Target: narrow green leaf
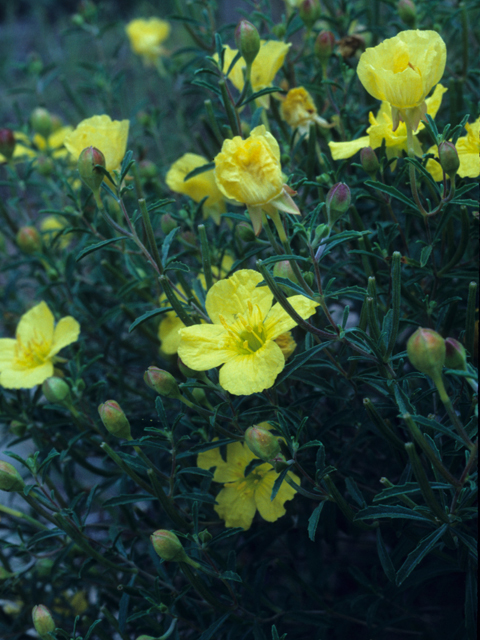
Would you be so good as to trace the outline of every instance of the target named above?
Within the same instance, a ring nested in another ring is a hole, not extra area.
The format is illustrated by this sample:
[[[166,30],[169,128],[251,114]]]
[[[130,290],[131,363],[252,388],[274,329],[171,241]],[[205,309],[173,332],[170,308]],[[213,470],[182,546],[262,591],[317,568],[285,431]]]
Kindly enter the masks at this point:
[[[397,586],[400,586],[421,561],[436,545],[439,540],[446,531],[449,525],[445,524],[438,529],[422,539],[415,549],[409,554],[397,573],[396,580]]]
[[[432,252],[433,247],[430,245],[428,245],[423,247],[420,256],[420,265],[421,267],[425,267],[428,262],[429,259]]]
[[[247,98],[243,100],[239,107],[243,106],[252,101],[260,97],[271,93],[278,92],[283,94],[286,92],[282,88],[274,86],[272,87],[268,87],[260,90],[254,93]]]
[[[198,640],[210,640],[230,615],[230,612],[225,614],[220,618],[213,623],[205,632],[204,631]]]
[[[386,185],[376,181],[368,180],[364,182],[364,185],[387,194],[399,200],[410,207],[416,209],[415,203],[407,197],[394,187],[390,185]]]
[[[110,244],[123,240],[128,239],[127,235],[113,238],[97,243],[93,245],[90,245],[78,253],[75,259],[77,262],[87,255],[104,247]]]
[[[398,519],[407,519],[420,521],[431,524],[431,521],[420,514],[407,507],[399,506],[370,506],[356,513],[354,520],[361,520],[385,518]]]
[[[289,471],[291,469],[288,467],[285,469],[280,473],[273,486],[271,495],[270,499],[272,502],[275,498],[282,484],[285,477]]]
[[[172,310],[172,307],[168,306],[169,307],[164,307],[155,309],[147,312],[135,320],[129,327],[128,332],[131,333],[134,329],[147,320],[158,315],[165,313]]]
[[[145,501],[153,501],[158,499],[156,497],[148,494],[137,494],[133,495],[129,494],[124,494],[112,498],[104,502],[102,506],[103,508],[110,507],[114,507],[127,504],[131,504],[140,502]]]
[[[314,510],[311,515],[308,522],[308,535],[309,539],[313,542],[315,541],[315,536],[317,528],[321,513],[325,504],[325,501],[322,501]]]
[[[395,583],[395,569],[385,546],[381,532],[380,527],[377,527],[377,550],[379,557],[380,562],[385,574],[390,582]]]
[[[215,168],[215,162],[210,162],[195,169],[188,173],[184,178],[184,182],[194,177],[203,173],[211,170]]]

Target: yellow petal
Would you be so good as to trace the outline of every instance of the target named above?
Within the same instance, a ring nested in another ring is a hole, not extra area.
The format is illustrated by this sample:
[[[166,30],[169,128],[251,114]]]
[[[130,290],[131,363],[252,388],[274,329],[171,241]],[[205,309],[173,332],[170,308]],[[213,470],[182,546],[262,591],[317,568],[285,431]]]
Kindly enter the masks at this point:
[[[220,371],[219,381],[221,386],[229,392],[235,395],[249,395],[260,392],[273,386],[276,378],[285,366],[285,359],[279,346],[274,341],[269,341],[252,354],[244,355],[238,355],[226,362]]]
[[[261,515],[266,521],[271,522],[275,521],[286,513],[284,503],[294,497],[296,490],[292,487],[284,480],[278,492],[273,501],[270,499],[274,483],[279,475],[273,469],[265,475],[255,491],[255,499],[256,507]],[[300,484],[299,478],[292,473],[287,474],[298,484]],[[264,467],[271,466],[266,464],[259,467],[258,472]]]
[[[28,389],[44,382],[45,380],[53,375],[54,369],[52,362],[48,361],[39,366],[32,368],[13,368],[5,369],[0,375],[0,385],[6,388],[13,389],[18,389],[23,388]]]
[[[225,485],[216,498],[217,504],[214,508],[220,518],[225,519],[225,527],[241,527],[246,530],[250,528],[252,522],[256,512],[255,498],[253,493],[248,494],[238,488],[239,482]]]
[[[196,371],[204,371],[218,366],[225,362],[230,356],[230,352],[226,350],[222,345],[222,339],[225,335],[225,330],[222,325],[201,324],[179,329],[180,341],[178,349],[178,354],[181,359],[187,366]]]
[[[369,136],[364,136],[354,140],[345,142],[329,142],[328,145],[334,160],[340,160],[348,158],[352,156],[360,150],[365,147],[371,146],[370,140]]]
[[[170,33],[170,26],[168,22],[157,18],[151,18],[149,19],[136,19],[128,23],[125,28],[126,33],[129,38],[131,47],[134,53],[148,57],[155,57],[161,54],[162,50],[160,46],[163,41],[167,39]]]
[[[9,367],[12,362],[14,358],[17,341],[13,339],[9,338],[0,339],[0,372]]]
[[[259,51],[252,65],[251,80],[253,91],[256,92],[271,85],[277,73],[282,66],[291,44],[272,40],[270,40],[262,43]]]
[[[177,353],[180,342],[180,337],[179,333],[180,329],[185,328],[184,323],[176,316],[175,312],[167,312],[159,325],[158,336],[161,342],[161,349],[165,354],[170,355]]]
[[[73,132],[69,133],[63,143],[76,161],[83,150],[89,146],[93,146],[99,149],[104,154],[106,163],[106,170],[111,171],[119,168],[125,154],[126,150],[129,128],[129,120],[116,121],[112,121],[108,115],[97,115],[82,121]]]
[[[16,335],[23,343],[27,343],[33,340],[37,340],[40,338],[46,343],[52,344],[54,333],[54,317],[47,304],[43,301],[32,308],[22,316],[16,330]]]
[[[216,184],[213,170],[209,170],[191,178],[185,182],[184,179],[191,171],[208,163],[207,159],[199,155],[191,153],[186,153],[171,166],[166,176],[165,181],[169,188],[173,191],[187,195],[197,202],[208,196],[205,205],[211,206],[224,199]]]
[[[244,314],[248,308],[248,301],[260,308],[262,317],[265,317],[270,309],[274,296],[266,286],[257,288],[257,284],[263,280],[261,274],[253,270],[244,269],[236,272],[228,279],[217,281],[209,291],[206,298],[206,309],[209,316],[214,323],[220,323],[220,315],[224,316],[227,322],[232,322],[237,314]]]
[[[77,341],[80,331],[80,325],[73,317],[68,316],[61,319],[56,326],[53,337],[53,343],[50,352],[49,357],[51,357],[57,353],[66,346],[76,341]]]
[[[279,303],[275,303],[264,322],[267,338],[273,340],[282,334],[288,331],[297,325],[297,324],[287,313]],[[320,304],[301,295],[297,295],[288,298],[288,302],[303,319],[307,319],[315,312],[315,308]]]
[[[427,113],[434,119],[441,105],[443,99],[443,95],[448,89],[442,85],[438,84],[435,89],[433,93],[430,97],[426,99]]]

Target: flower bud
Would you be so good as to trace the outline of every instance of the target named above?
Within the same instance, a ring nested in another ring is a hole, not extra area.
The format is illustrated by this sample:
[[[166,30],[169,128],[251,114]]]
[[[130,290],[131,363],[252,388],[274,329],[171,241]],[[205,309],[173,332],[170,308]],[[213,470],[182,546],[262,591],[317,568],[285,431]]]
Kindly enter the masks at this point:
[[[42,388],[43,393],[48,401],[48,402],[53,403],[61,404],[65,401],[69,401],[70,389],[67,383],[62,378],[53,376],[44,381]]]
[[[33,254],[34,252],[41,251],[42,245],[42,240],[40,235],[36,228],[32,226],[26,226],[20,228],[16,236],[16,240],[17,244],[21,251],[27,254]]]
[[[51,116],[49,112],[44,108],[39,107],[34,109],[30,117],[30,122],[32,127],[35,132],[39,134],[45,138],[48,138],[52,131],[53,127]]]
[[[460,164],[458,153],[454,145],[450,142],[442,142],[438,148],[439,158],[440,164],[445,173],[448,175],[451,180],[453,180],[459,168]]]
[[[294,284],[299,284],[298,280],[289,261],[288,260],[285,260],[275,263],[273,270],[273,275],[276,277],[285,278],[291,280]],[[287,285],[279,284],[282,291],[288,296],[297,295],[297,291]]]
[[[98,410],[101,419],[105,427],[109,433],[119,438],[123,438],[129,440],[131,439],[131,433],[129,421],[119,404],[113,400],[109,400],[104,403],[99,405]]]
[[[308,286],[312,287],[313,284],[315,279],[313,272],[309,271],[302,273],[304,279]]]
[[[256,237],[252,227],[247,223],[240,222],[236,227],[235,232],[238,238],[239,238],[245,242],[252,242],[256,240]]]
[[[16,143],[13,131],[3,127],[0,131],[0,155],[3,155],[8,162],[13,155]]]
[[[335,36],[331,31],[323,30],[318,35],[315,41],[314,48],[315,54],[323,66],[329,59],[333,53],[334,48],[335,44]]]
[[[53,633],[56,627],[55,623],[51,614],[47,607],[43,605],[38,605],[33,607],[32,614],[32,618],[33,624],[35,629],[42,639],[47,637],[48,633]]]
[[[47,156],[41,155],[36,159],[35,166],[37,170],[41,175],[45,177],[49,177],[53,173],[55,166],[54,162],[52,158]]]
[[[104,154],[100,150],[92,146],[91,146],[84,149],[80,154],[77,165],[80,176],[85,185],[95,193],[99,190],[104,178],[104,174],[95,165],[106,166]]]
[[[463,345],[458,341],[452,338],[447,338],[445,341],[446,353],[445,362],[445,366],[451,369],[466,370],[467,366],[467,361],[466,351]]]
[[[16,469],[9,463],[4,461],[0,461],[0,490],[10,492],[17,492],[23,490],[25,484],[22,478]]]
[[[166,213],[161,216],[160,221],[160,225],[162,232],[166,235],[175,229],[178,225],[175,219],[170,215],[170,214]]]
[[[252,453],[253,453],[260,459],[267,461],[277,457],[280,452],[280,446],[278,438],[275,436],[268,430],[262,427],[253,425],[253,426],[248,428],[245,433],[245,443]]]
[[[26,431],[27,425],[24,423],[20,421],[16,420],[12,420],[9,426],[9,431],[14,435],[18,437],[23,437]]]
[[[165,561],[184,562],[194,567],[198,567],[199,565],[188,557],[178,537],[173,532],[166,530],[157,530],[151,535],[150,539],[156,553]]]
[[[300,6],[299,11],[299,15],[302,20],[307,28],[307,29],[311,30],[317,20],[321,14],[321,8],[318,0],[304,0]]]
[[[423,328],[419,328],[412,334],[407,343],[407,352],[409,360],[414,367],[434,379],[439,376],[445,363],[446,349],[445,340],[436,332],[430,329]]]
[[[0,566],[0,581],[6,580],[9,578],[14,576],[16,574],[7,571],[3,566]]]
[[[247,65],[251,65],[255,59],[260,49],[260,36],[255,26],[247,20],[241,20],[238,24],[235,31],[235,39],[236,45],[245,61]]]
[[[337,183],[327,192],[326,201],[327,209],[340,213],[345,213],[349,208],[351,201],[351,193],[348,185],[341,183]]]
[[[281,41],[284,37],[286,33],[286,25],[283,23],[278,23],[272,27],[272,32],[275,37]]]
[[[329,237],[331,231],[328,225],[323,223],[316,226],[314,238],[312,244],[313,248],[317,247],[321,241]]]
[[[177,381],[175,379],[171,374],[154,366],[150,366],[144,374],[144,380],[148,387],[152,389],[160,395],[173,398],[178,398],[180,394]]]
[[[158,173],[158,170],[154,162],[147,160],[143,160],[138,164],[139,173],[140,177],[146,180],[151,180],[157,177]]]
[[[199,531],[198,537],[202,544],[207,544],[211,541],[213,537],[211,533],[206,529],[200,532]]]
[[[400,0],[397,5],[397,11],[400,18],[409,28],[414,28],[416,23],[416,8],[414,3],[410,0]]]
[[[364,147],[360,153],[360,159],[362,166],[366,173],[368,173],[373,180],[376,174],[380,167],[379,162],[374,150],[370,147]]]

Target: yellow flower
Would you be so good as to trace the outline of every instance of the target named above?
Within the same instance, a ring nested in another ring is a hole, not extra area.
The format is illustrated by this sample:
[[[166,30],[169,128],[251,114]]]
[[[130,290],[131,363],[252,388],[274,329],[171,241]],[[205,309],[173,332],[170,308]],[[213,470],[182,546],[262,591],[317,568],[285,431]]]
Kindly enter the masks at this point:
[[[292,129],[298,129],[300,135],[308,134],[310,123],[316,123],[323,127],[330,127],[326,120],[318,116],[317,110],[312,97],[308,91],[303,87],[297,87],[289,91],[281,104],[280,110],[282,119],[286,121]]]
[[[171,190],[191,197],[195,202],[199,202],[208,195],[208,198],[203,205],[204,213],[204,217],[211,216],[218,225],[220,222],[220,215],[225,212],[225,205],[222,194],[217,186],[213,170],[206,171],[185,181],[184,180],[185,176],[195,169],[208,163],[208,160],[202,156],[191,153],[186,153],[171,166],[165,178],[166,183]]]
[[[285,360],[286,360],[292,355],[295,350],[297,345],[295,341],[292,336],[290,331],[282,334],[275,339],[275,341],[280,348],[284,356]]]
[[[294,497],[296,490],[284,481],[273,501],[270,499],[274,483],[279,475],[268,462],[258,465],[245,477],[245,471],[250,462],[259,459],[241,442],[227,444],[227,460],[223,461],[218,447],[202,453],[197,456],[197,466],[203,469],[209,469],[216,466],[213,480],[225,485],[216,497],[217,504],[214,508],[220,518],[225,519],[225,527],[241,527],[246,530],[250,528],[257,509],[263,519],[269,522],[274,522],[286,513],[284,503]],[[299,478],[290,471],[287,475],[296,483],[300,484]]]
[[[254,93],[271,86],[276,74],[282,66],[291,44],[272,40],[264,41],[262,39],[260,49],[252,65],[250,82]],[[243,90],[245,82],[244,73],[244,69],[246,69],[246,62],[242,56],[236,63],[230,72],[228,78],[239,91]],[[230,66],[238,51],[230,48],[227,44],[225,48],[223,73],[226,74]],[[268,94],[257,99],[258,105],[268,109],[269,103],[269,96]],[[214,57],[217,61],[219,56],[215,53]]]
[[[55,362],[57,353],[66,346],[77,340],[80,330],[79,324],[73,317],[69,316],[62,318],[55,327],[53,314],[46,303],[42,301],[23,315],[16,330],[16,339],[4,338],[0,340],[0,386],[12,389],[34,387],[53,375]]]
[[[278,303],[272,306],[273,296],[267,286],[257,287],[263,276],[252,270],[245,269],[236,272],[229,278],[215,283],[208,293],[206,299],[206,310],[213,324],[201,324],[181,329],[178,353],[183,362],[193,370],[204,371],[221,365],[219,381],[223,388],[235,395],[248,395],[262,391],[273,386],[278,375],[285,367],[285,358],[281,348],[274,340],[297,325]],[[303,318],[309,318],[319,304],[301,295],[287,298],[295,311]]]
[[[398,124],[398,117],[408,121],[414,130],[424,112],[424,102],[429,92],[440,80],[443,74],[446,62],[446,46],[440,35],[434,31],[406,30],[374,47],[368,49],[362,54],[357,69],[358,76],[364,87],[373,97],[389,103],[394,109],[394,124]]]
[[[70,243],[72,238],[72,234],[62,234],[56,241],[57,234],[67,226],[67,222],[59,216],[52,215],[44,218],[40,224],[40,229],[43,235],[44,241],[46,244],[51,245],[55,242],[55,246],[60,249],[65,249]]]
[[[460,162],[458,173],[459,177],[477,178],[480,174],[480,117],[473,123],[464,125],[467,131],[467,135],[459,138],[455,146],[457,151]],[[438,182],[443,180],[443,173],[440,163],[435,159],[429,159],[426,164],[426,168],[431,174],[434,179]],[[434,154],[438,159],[438,148],[435,144],[426,152]]]
[[[375,149],[381,146],[383,140],[385,140],[387,158],[400,157],[403,151],[408,151],[406,123],[400,122],[397,128],[393,130],[392,110],[390,104],[384,101],[375,117],[371,111],[369,115],[370,127],[366,130],[367,135],[348,142],[330,142],[329,146],[334,160],[341,160],[351,157],[361,149],[369,146]],[[427,113],[434,119],[442,102],[443,93],[448,90],[439,83],[430,98],[426,99]],[[415,136],[414,141],[414,150],[417,156],[422,156],[423,152],[419,142]],[[414,134],[418,134],[425,127],[421,122]]]
[[[239,136],[224,140],[221,151],[215,158],[215,177],[217,185],[226,198],[246,205],[257,236],[261,229],[261,215],[262,209],[270,214],[278,209],[287,212],[296,214],[300,213],[293,201],[284,183],[280,161],[280,148],[275,138],[266,129],[263,124],[254,128],[247,139],[243,139]]]
[[[126,151],[129,128],[129,120],[116,121],[112,121],[108,115],[97,115],[82,121],[73,132],[66,137],[64,142],[65,146],[76,161],[84,149],[90,146],[94,146],[101,151],[105,157],[107,171],[112,171],[119,168]]]
[[[165,52],[161,45],[168,37],[170,33],[170,27],[169,23],[158,18],[151,18],[149,19],[136,19],[128,23],[125,28],[133,52],[141,56],[146,65],[150,65],[154,64],[157,58]]]
[[[17,142],[13,154],[13,158],[17,159],[26,158],[35,158],[41,153],[50,153],[54,158],[65,157],[68,153],[64,146],[64,139],[73,131],[73,127],[69,126],[59,128],[46,138],[38,133],[34,134],[32,140],[25,134],[21,132],[14,132],[14,136]],[[5,161],[5,159],[0,153],[0,162]]]

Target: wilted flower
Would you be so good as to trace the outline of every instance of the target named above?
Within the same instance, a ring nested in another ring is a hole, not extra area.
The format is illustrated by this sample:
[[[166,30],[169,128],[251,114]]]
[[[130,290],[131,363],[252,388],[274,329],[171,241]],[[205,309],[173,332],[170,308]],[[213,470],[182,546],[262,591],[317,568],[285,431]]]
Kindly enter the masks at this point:
[[[287,513],[283,503],[294,498],[296,490],[284,481],[273,501],[270,499],[275,481],[279,475],[275,471],[270,463],[264,463],[256,466],[248,475],[244,475],[246,470],[252,460],[258,460],[254,453],[246,446],[240,442],[227,444],[226,462],[222,457],[218,447],[199,454],[197,458],[197,465],[203,469],[209,469],[215,466],[214,481],[225,485],[216,497],[215,511],[225,522],[225,527],[241,527],[246,530],[250,528],[257,509],[263,519],[269,522],[274,522]],[[286,475],[299,485],[300,479],[294,474],[290,472]]]
[[[480,174],[480,117],[473,123],[464,125],[467,131],[467,135],[459,138],[455,146],[460,163],[457,174],[462,178],[477,178]],[[437,182],[443,180],[443,175],[442,168],[438,161],[438,149],[435,144],[426,152],[434,154],[435,158],[427,161],[426,168]]]
[[[414,131],[417,127],[426,110],[425,100],[430,91],[440,80],[443,74],[446,62],[446,49],[444,41],[436,31],[407,30],[390,39],[384,41],[376,47],[369,48],[362,54],[357,69],[358,77],[367,91],[374,97],[391,105],[395,131],[400,118],[408,122]]]
[[[303,87],[297,87],[289,91],[282,102],[280,110],[282,119],[286,121],[292,129],[298,129],[298,133],[301,135],[309,133],[309,127],[311,123],[315,123],[324,128],[329,128],[330,126],[326,120],[318,116],[317,110],[312,97],[308,91]]]
[[[195,169],[207,164],[208,160],[202,156],[191,153],[186,153],[171,166],[165,178],[166,183],[171,190],[191,197],[195,202],[199,202],[206,197],[208,197],[203,206],[204,217],[211,216],[219,225],[221,213],[225,213],[225,205],[223,197],[216,183],[213,169],[201,173],[185,181],[184,178]]]
[[[77,340],[80,330],[80,325],[72,316],[63,317],[54,327],[54,317],[47,304],[42,301],[23,315],[16,330],[16,339],[4,338],[0,340],[0,386],[12,389],[34,387],[53,375],[56,354],[66,346]]]
[[[169,23],[158,18],[153,17],[148,19],[136,19],[128,23],[125,28],[132,50],[135,54],[140,55],[146,65],[154,65],[159,56],[165,52],[164,48],[160,45],[168,38],[171,29]]]
[[[256,287],[262,280],[262,275],[250,269],[236,271],[230,278],[215,283],[208,293],[206,299],[206,310],[213,324],[201,324],[188,327],[180,330],[179,356],[186,365],[196,371],[204,371],[221,365],[219,381],[223,388],[235,395],[248,395],[262,391],[273,386],[276,378],[285,366],[285,356],[275,340],[298,324],[277,303],[272,307],[273,295],[267,286]],[[309,318],[319,304],[301,295],[287,298],[295,311],[303,318]]]
[[[73,132],[66,137],[64,142],[65,146],[75,160],[78,160],[82,151],[88,147],[94,147],[100,150],[105,157],[106,169],[110,172],[120,167],[122,161],[126,151],[129,128],[129,121],[125,120],[119,121],[113,120],[107,115],[97,115],[82,121]]]

